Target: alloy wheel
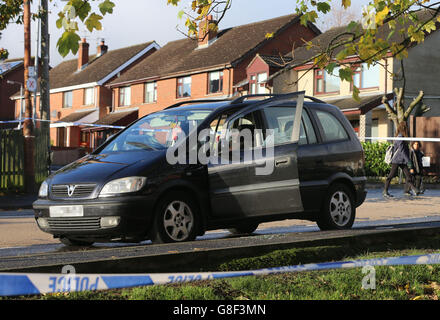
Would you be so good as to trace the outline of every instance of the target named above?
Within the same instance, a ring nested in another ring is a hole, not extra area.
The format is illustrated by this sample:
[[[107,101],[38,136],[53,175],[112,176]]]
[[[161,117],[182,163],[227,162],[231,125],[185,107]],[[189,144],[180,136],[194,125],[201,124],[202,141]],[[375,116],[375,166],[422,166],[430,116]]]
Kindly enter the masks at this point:
[[[169,237],[174,241],[185,241],[189,236],[192,231],[194,223],[194,217],[192,212],[189,206],[185,202],[181,201],[172,201],[167,207],[163,216],[163,225],[166,232]]]
[[[335,224],[341,227],[345,226],[350,220],[352,212],[351,202],[349,196],[345,192],[341,191],[336,191],[332,196],[330,200],[330,204],[329,211],[332,218]]]

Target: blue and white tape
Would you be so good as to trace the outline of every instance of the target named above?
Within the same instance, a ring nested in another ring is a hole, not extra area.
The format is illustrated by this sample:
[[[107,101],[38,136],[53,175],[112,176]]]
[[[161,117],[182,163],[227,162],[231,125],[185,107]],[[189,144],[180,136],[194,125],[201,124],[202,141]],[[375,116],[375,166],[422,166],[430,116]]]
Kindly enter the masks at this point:
[[[64,124],[74,126],[79,126],[98,127],[114,129],[124,129],[127,127],[123,126],[103,125],[98,124],[94,124],[78,122],[72,122],[56,121],[39,119],[27,118],[22,118],[24,119],[14,120],[8,120],[0,121],[0,124],[17,123],[22,123],[26,120],[32,120],[42,122],[49,122],[55,124]]]
[[[201,280],[207,280],[247,276],[254,276],[295,272],[313,271],[335,269],[344,269],[368,266],[424,265],[429,265],[440,264],[440,254],[408,256],[362,260],[299,265],[247,271],[225,272],[177,273],[130,274],[77,274],[73,273],[63,274],[42,274],[0,273],[0,296],[8,296],[42,294],[65,292],[76,292],[126,288],[130,287],[189,282]]]

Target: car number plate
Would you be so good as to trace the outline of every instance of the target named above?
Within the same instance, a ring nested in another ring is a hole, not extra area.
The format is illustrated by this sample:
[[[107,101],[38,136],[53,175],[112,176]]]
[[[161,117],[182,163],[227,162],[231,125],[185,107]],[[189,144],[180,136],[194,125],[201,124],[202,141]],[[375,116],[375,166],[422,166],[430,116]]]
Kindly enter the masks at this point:
[[[83,210],[83,206],[81,205],[74,205],[70,206],[53,206],[49,207],[49,211],[50,217],[81,217],[84,215]]]

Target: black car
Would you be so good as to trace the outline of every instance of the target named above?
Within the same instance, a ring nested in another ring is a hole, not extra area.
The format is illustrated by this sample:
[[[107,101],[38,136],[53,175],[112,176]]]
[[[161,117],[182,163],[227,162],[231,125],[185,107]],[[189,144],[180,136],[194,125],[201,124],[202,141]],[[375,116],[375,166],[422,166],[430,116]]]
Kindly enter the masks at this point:
[[[352,228],[356,209],[366,198],[363,148],[349,122],[338,108],[313,98],[304,97],[304,91],[285,95],[273,95],[263,100],[255,100],[251,96],[225,101],[192,101],[178,104],[141,118],[111,138],[93,152],[52,174],[41,186],[38,199],[33,205],[38,226],[42,231],[50,233],[67,245],[84,245],[99,241],[113,241],[132,242],[149,239],[155,242],[174,242],[191,240],[211,229],[227,228],[235,233],[251,233],[263,222],[295,218],[315,221],[322,230]]]

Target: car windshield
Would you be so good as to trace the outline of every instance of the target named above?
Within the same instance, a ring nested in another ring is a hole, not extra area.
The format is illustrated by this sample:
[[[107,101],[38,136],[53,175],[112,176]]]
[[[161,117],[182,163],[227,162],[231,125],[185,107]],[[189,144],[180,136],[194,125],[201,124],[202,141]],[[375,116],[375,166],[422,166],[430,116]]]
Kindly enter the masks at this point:
[[[154,150],[162,150],[171,146],[179,140],[187,136],[190,131],[198,127],[201,123],[213,110],[175,110],[155,113],[143,118],[125,130],[102,150],[100,154],[125,151]]]

